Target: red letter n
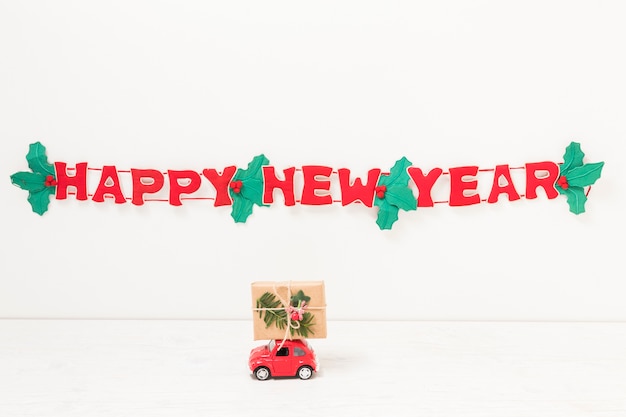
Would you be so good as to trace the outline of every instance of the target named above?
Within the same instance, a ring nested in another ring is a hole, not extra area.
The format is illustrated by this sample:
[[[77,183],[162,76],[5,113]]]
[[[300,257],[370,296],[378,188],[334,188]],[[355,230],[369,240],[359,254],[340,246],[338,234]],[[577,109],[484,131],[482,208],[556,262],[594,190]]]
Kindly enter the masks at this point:
[[[273,203],[273,193],[274,189],[278,188],[282,190],[284,197],[286,206],[291,206],[295,205],[294,186],[294,178],[295,168],[293,167],[283,170],[285,180],[279,180],[276,176],[274,166],[262,166],[264,182],[263,204],[269,204]]]

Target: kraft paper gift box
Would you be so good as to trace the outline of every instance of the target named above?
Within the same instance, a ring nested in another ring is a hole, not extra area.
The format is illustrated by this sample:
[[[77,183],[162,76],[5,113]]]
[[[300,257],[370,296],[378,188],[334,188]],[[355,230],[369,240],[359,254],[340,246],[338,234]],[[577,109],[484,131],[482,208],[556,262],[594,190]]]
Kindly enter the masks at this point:
[[[301,339],[326,338],[327,333],[326,320],[326,309],[324,281],[282,281],[278,282],[266,281],[260,281],[251,283],[254,340],[287,339]]]

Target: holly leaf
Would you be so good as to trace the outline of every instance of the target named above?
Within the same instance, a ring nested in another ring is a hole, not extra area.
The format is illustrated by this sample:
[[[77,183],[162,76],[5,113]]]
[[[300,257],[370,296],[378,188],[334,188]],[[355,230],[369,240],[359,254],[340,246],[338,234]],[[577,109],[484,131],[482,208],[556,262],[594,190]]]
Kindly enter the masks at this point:
[[[46,180],[48,176],[55,178],[54,166],[47,162],[46,149],[39,141],[29,145],[29,151],[26,156],[27,163],[32,172],[19,172],[15,173],[10,177],[13,184],[24,190],[28,191],[29,194],[27,200],[30,204],[34,212],[41,215],[47,211],[51,194],[55,193],[56,187],[52,186],[46,186]]]
[[[311,297],[305,295],[303,291],[299,290],[296,294],[292,296],[290,301],[292,306],[297,307],[299,302],[301,301],[309,303],[308,302],[310,301]]]
[[[37,191],[29,191],[29,195],[27,199],[31,206],[33,211],[34,212],[40,215],[42,215],[47,211],[50,200],[50,196],[54,193],[54,187],[44,187],[44,189]]]
[[[378,185],[384,185],[388,188],[392,185],[408,186],[410,178],[406,169],[413,164],[405,157],[403,157],[397,161],[391,169],[389,175],[381,175],[379,179]]]
[[[391,229],[393,225],[398,219],[398,214],[400,209],[407,211],[417,209],[417,201],[412,192],[408,186],[410,178],[406,169],[413,164],[405,157],[400,158],[391,169],[389,175],[381,175],[378,182],[378,186],[385,186],[385,190],[383,198],[376,196],[373,204],[379,208],[376,222],[381,230],[386,230]]]
[[[252,214],[254,205],[261,206],[268,206],[263,203],[263,178],[262,167],[269,164],[269,160],[262,154],[253,158],[246,169],[238,169],[232,181],[241,181],[242,185],[239,193],[235,193],[232,189],[228,190],[233,201],[231,215],[236,222],[246,223],[248,217]]]
[[[392,205],[388,203],[383,199],[376,199],[381,201],[376,204],[379,208],[376,222],[381,230],[390,230],[395,222],[398,220],[398,215],[399,211],[398,207]]]
[[[578,142],[571,142],[566,149],[564,156],[564,162],[560,167],[560,176],[565,177],[567,187],[563,188],[559,183],[561,179],[558,180],[555,187],[559,193],[566,196],[570,211],[575,214],[580,214],[585,212],[585,205],[587,198],[584,187],[594,184],[596,180],[600,178],[604,162],[592,163],[584,164],[583,159],[585,155]]]
[[[412,190],[405,186],[393,185],[387,189],[385,194],[385,198],[390,205],[395,206],[400,209],[407,211],[416,210],[417,208],[417,201],[414,196]]]
[[[266,155],[262,154],[254,157],[251,162],[249,162],[247,169],[238,169],[236,175],[235,173],[234,179],[243,181],[250,178],[263,179],[262,167],[269,164],[269,160],[264,156]]]
[[[46,188],[45,183],[46,176],[40,173],[28,172],[17,172],[10,177],[13,184],[24,190],[31,192],[35,192],[40,191]]]
[[[571,212],[578,215],[585,212],[585,204],[587,200],[584,189],[581,187],[570,187],[566,189],[558,187],[558,191],[562,194],[566,195],[568,204]]]
[[[583,159],[585,155],[581,148],[580,143],[575,142],[571,142],[567,147],[563,157],[564,163],[560,167],[560,175],[566,175],[571,168],[579,167],[583,165]]]
[[[566,177],[568,183],[570,187],[575,186],[583,187],[588,186],[594,184],[596,180],[600,178],[602,169],[604,165],[604,162],[600,162],[596,163],[591,163],[583,165],[579,167],[574,168],[569,171]]]
[[[259,206],[267,206],[263,202],[263,189],[264,185],[262,179],[250,178],[242,180],[242,187],[240,192],[241,196],[251,201],[255,204]]]
[[[26,157],[29,167],[34,173],[38,173],[44,175],[44,177],[48,175],[54,175],[55,173],[54,166],[48,162],[46,154],[46,148],[39,142],[37,142],[29,145],[29,151]]]
[[[234,194],[232,208],[231,212],[231,216],[235,221],[237,223],[246,223],[247,219],[253,212],[253,207],[254,203],[251,201],[239,195],[241,194]]]

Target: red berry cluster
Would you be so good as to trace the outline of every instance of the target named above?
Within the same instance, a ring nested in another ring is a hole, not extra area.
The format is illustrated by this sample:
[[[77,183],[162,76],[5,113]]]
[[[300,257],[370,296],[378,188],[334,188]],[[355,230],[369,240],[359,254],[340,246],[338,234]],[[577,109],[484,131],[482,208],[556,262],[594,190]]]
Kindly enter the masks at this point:
[[[46,179],[45,180],[45,186],[47,187],[56,186],[57,184],[57,180],[55,179],[53,175],[47,175]]]
[[[300,303],[299,303],[297,307],[291,306],[288,307],[287,312],[290,316],[291,321],[302,321],[304,317],[304,311],[307,306],[306,303],[302,302]]]
[[[240,193],[242,186],[242,181],[238,180],[237,181],[233,181],[230,183],[230,187],[233,191],[235,193]]]
[[[557,184],[564,190],[568,189],[569,185],[565,176],[560,176],[557,181]]]
[[[386,186],[384,185],[380,185],[375,188],[376,195],[379,199],[383,199],[385,195],[386,191]]]

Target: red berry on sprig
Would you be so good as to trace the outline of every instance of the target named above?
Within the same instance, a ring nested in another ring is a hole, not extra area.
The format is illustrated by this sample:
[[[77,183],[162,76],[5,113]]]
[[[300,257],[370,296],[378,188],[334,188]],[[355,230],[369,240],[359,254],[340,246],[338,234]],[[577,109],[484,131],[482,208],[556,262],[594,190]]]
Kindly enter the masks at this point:
[[[45,186],[47,187],[56,186],[57,184],[57,180],[51,175],[47,175],[45,181]]]
[[[242,181],[238,180],[237,181],[233,181],[230,183],[230,187],[233,191],[235,193],[240,193],[242,186]]]
[[[375,188],[376,195],[379,199],[383,199],[385,196],[386,190],[386,186],[384,185],[380,185]]]
[[[566,177],[564,176],[560,176],[557,181],[557,184],[564,190],[565,190],[569,188],[569,185]]]

